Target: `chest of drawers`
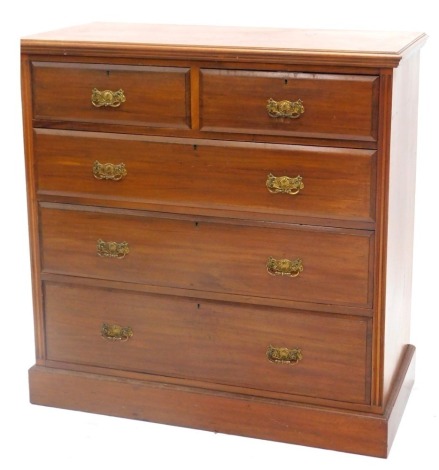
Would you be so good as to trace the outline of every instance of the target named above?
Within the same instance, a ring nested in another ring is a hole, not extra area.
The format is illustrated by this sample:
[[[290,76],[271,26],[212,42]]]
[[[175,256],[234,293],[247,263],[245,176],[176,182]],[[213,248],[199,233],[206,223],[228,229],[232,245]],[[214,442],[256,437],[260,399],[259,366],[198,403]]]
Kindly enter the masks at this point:
[[[426,35],[414,33],[376,33],[107,24],[91,24],[22,39],[22,86],[37,363],[29,370],[31,403],[145,420],[384,457],[388,454],[413,383],[415,348],[409,344],[410,293],[419,51]]]

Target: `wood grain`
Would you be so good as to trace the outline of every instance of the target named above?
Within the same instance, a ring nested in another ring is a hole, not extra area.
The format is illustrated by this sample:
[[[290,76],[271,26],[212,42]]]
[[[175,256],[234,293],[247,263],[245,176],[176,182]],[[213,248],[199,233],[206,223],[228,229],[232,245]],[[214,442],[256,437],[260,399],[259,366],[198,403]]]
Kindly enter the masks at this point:
[[[415,348],[409,344],[410,295],[419,51],[427,37],[420,33],[283,30],[95,23],[22,39],[22,89],[37,364],[29,371],[31,402],[384,457],[388,454],[413,383]],[[267,100],[302,100],[306,111],[299,119],[271,118],[266,111]],[[266,186],[267,175],[302,177],[305,187],[295,196],[269,193]],[[127,100],[119,108],[93,108],[90,92],[94,89],[124,90]],[[296,278],[269,275],[266,266],[268,258],[302,260],[303,270]],[[302,349],[303,358],[295,367],[270,363],[265,354],[268,346]],[[99,181],[92,175],[93,162],[126,164],[127,174],[121,181]],[[126,342],[109,342],[99,337],[102,322],[132,327],[135,335]],[[122,260],[97,255],[97,240],[127,242],[130,250]]]
[[[293,300],[316,303],[369,306],[372,297],[370,267],[372,233],[365,231],[339,231],[319,228],[279,225],[277,229],[216,223],[215,220],[202,222],[189,218],[165,218],[143,213],[129,216],[117,211],[99,211],[94,208],[44,205],[40,212],[43,258],[42,268],[43,272],[147,284],[218,293],[232,293],[247,296]],[[279,259],[303,259],[304,272],[297,277],[273,276],[267,273],[266,264],[270,256]],[[131,251],[124,259],[103,258],[97,255],[96,244],[98,239],[128,243]]]
[[[138,125],[153,127],[167,127],[186,128],[190,126],[189,77],[189,69],[173,67],[124,66],[111,64],[86,64],[36,61],[32,63],[33,85],[34,119],[43,120],[59,120],[69,122],[85,122],[115,124]],[[107,90],[116,91],[122,88],[127,100],[116,108],[110,106],[97,108],[92,105],[91,97],[94,87],[101,91]]]
[[[316,407],[227,393],[214,392],[196,388],[167,385],[153,382],[115,378],[107,375],[89,374],[35,366],[29,372],[32,403],[130,418],[253,437],[311,446],[384,458],[388,456],[395,434],[395,427],[400,420],[409,394],[413,385],[415,348],[409,345],[406,350],[396,376],[391,395],[383,414],[373,413],[350,412],[324,407]]]
[[[21,46],[23,51],[30,54],[38,53],[69,56],[73,55],[109,57],[143,57],[169,59],[211,60],[243,63],[257,61],[263,64],[271,63],[308,64],[332,66],[381,67],[396,67],[403,56],[423,45],[427,37],[424,33],[408,32],[376,31],[372,33],[366,31],[340,30],[316,30],[269,28],[253,28],[213,26],[106,23],[100,22],[77,26],[31,36],[22,39]]]
[[[119,200],[125,208],[148,208],[157,204],[169,207],[181,206],[185,213],[202,209],[249,212],[263,220],[275,220],[276,215],[286,221],[294,221],[295,215],[327,219],[327,225],[338,225],[340,221],[374,223],[374,199],[372,179],[375,171],[376,152],[365,150],[254,144],[250,143],[234,144],[221,141],[189,141],[181,139],[155,139],[113,134],[35,130],[35,149],[37,164],[37,189],[40,199],[50,196],[89,198],[99,198],[102,205],[110,206]],[[272,194],[267,190],[266,181],[270,173],[279,176],[301,176],[305,187],[298,195]],[[125,164],[127,175],[122,181],[98,181],[92,174],[93,163],[97,160],[102,163]]]
[[[377,105],[378,77],[345,75],[241,71],[205,69],[201,71],[201,129],[208,131],[215,130],[219,131],[298,136],[318,138],[331,138],[375,141],[377,130]],[[271,98],[276,101],[287,100],[293,102],[300,99],[306,111],[298,119],[274,118],[269,116],[266,109],[267,101]]]
[[[48,360],[92,365],[125,371],[135,371],[278,392],[358,403],[364,403],[368,400],[366,382],[368,375],[366,368],[369,361],[367,338],[368,322],[361,318],[313,314],[282,309],[265,308],[174,297],[151,295],[121,291],[45,283],[46,307],[47,355]],[[269,345],[277,347],[301,348],[304,358],[296,365],[274,364],[267,359],[266,352]],[[100,328],[103,323],[132,327],[133,337],[125,342],[111,342],[100,337]]]

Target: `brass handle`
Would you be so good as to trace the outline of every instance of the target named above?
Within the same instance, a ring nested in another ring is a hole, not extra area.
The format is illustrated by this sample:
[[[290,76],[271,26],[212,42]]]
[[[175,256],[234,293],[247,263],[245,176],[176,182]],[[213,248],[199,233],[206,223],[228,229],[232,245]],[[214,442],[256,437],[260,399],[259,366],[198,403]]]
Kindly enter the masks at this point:
[[[104,339],[112,341],[126,341],[133,336],[133,331],[131,327],[122,327],[118,325],[111,325],[103,322],[101,329],[101,335]]]
[[[286,176],[275,177],[271,172],[267,177],[266,186],[269,192],[274,193],[283,193],[287,194],[294,195],[298,194],[300,190],[304,189],[304,185],[302,177],[299,175],[293,178]]]
[[[302,352],[300,348],[289,349],[284,347],[274,347],[270,344],[267,349],[266,354],[268,360],[274,363],[294,365],[298,363],[303,358]]]
[[[116,91],[106,90],[101,91],[96,88],[93,88],[91,97],[91,101],[93,106],[98,107],[119,107],[122,103],[126,101],[126,98],[122,89]]]
[[[96,160],[93,165],[92,171],[95,178],[101,180],[108,180],[119,181],[127,175],[127,171],[124,163],[117,164],[107,163],[103,164]]]
[[[106,257],[122,259],[129,253],[129,247],[127,242],[112,242],[114,241],[106,242],[100,238],[97,242],[97,254],[102,257]]]
[[[267,102],[266,108],[269,116],[275,118],[285,118],[296,119],[300,117],[305,111],[302,100],[298,100],[293,102],[286,100],[276,101],[270,98]]]
[[[269,257],[266,265],[268,273],[271,275],[276,275],[285,276],[296,277],[303,271],[304,267],[303,268],[302,259],[298,258],[292,261],[287,259],[283,259],[277,260],[272,257]]]

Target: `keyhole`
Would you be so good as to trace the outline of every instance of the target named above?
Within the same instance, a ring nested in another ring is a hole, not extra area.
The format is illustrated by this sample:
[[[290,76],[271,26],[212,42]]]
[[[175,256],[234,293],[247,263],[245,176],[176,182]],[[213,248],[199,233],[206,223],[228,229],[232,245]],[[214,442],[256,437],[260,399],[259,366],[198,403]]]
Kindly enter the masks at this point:
[[[288,85],[288,79],[285,79],[284,82],[285,85]]]
[[[108,70],[106,72],[108,78],[110,75],[110,71]]]

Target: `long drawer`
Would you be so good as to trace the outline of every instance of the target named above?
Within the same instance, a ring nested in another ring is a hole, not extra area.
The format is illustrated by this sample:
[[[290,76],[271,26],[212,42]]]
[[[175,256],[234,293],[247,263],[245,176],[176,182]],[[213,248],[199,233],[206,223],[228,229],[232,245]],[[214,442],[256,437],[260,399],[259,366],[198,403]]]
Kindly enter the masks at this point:
[[[135,66],[108,64],[99,64],[43,62],[32,62],[33,84],[33,117],[39,120],[55,120],[111,124],[120,124],[156,127],[190,128],[189,84],[189,69],[177,67]]]
[[[216,143],[212,141],[186,141],[177,139],[173,142],[157,138],[83,132],[35,130],[35,148],[37,167],[37,185],[39,195],[59,195],[69,197],[97,198],[108,206],[117,201],[125,206],[137,207],[141,203],[146,208],[152,205],[178,206],[183,210],[205,209],[249,212],[268,220],[282,216],[286,222],[298,216],[325,218],[335,225],[337,220],[372,222],[375,214],[374,207],[375,151],[365,150],[243,143]]]
[[[365,403],[368,398],[366,388],[368,377],[367,366],[369,362],[368,341],[370,325],[367,319],[289,311],[282,309],[253,307],[217,302],[199,301],[176,297],[170,297],[46,282],[45,290],[46,351],[48,360],[97,366],[124,371],[132,371],[206,381],[255,389],[359,403]]]
[[[142,212],[127,212],[65,205],[43,204],[40,210],[42,249],[43,254],[42,268],[45,272],[220,293],[225,293],[296,301],[370,307],[372,295],[372,259],[373,233],[365,230],[357,231],[304,227],[283,224],[269,227],[224,223],[209,219],[198,220],[186,217],[156,216]]]
[[[256,71],[204,69],[201,72],[201,102],[200,113],[202,130],[226,132],[294,136],[360,140],[374,142],[377,138],[379,78],[377,76]]]

